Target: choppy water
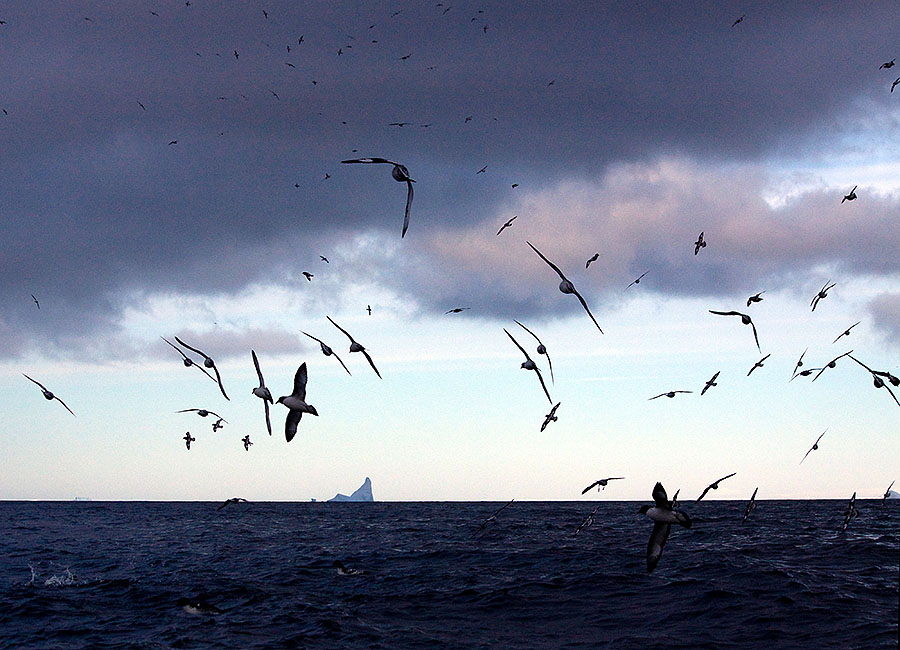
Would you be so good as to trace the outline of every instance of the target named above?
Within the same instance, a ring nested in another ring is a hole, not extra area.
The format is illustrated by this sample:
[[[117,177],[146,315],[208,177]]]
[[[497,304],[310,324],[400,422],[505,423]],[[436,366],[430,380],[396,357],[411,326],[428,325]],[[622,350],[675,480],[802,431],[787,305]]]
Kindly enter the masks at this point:
[[[638,503],[610,502],[601,505],[593,524],[575,537],[574,530],[595,505],[590,502],[515,502],[478,534],[480,523],[502,503],[244,503],[221,510],[209,503],[0,502],[0,648],[514,648],[812,648],[897,648],[900,565],[900,502],[857,501],[860,515],[840,534],[844,501],[762,502],[742,526],[743,502],[709,501],[686,508],[695,519],[692,530],[674,529],[657,570],[647,575],[644,556],[652,522],[636,512]],[[176,604],[180,597],[201,597],[224,612],[216,615],[192,615]],[[331,565],[336,558],[366,574],[340,577]]]

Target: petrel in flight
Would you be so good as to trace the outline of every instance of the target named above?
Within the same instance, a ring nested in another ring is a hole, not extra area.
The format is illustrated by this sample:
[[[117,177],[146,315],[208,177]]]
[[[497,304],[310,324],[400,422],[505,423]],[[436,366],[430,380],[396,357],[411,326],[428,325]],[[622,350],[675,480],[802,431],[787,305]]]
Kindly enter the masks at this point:
[[[740,316],[743,324],[747,325],[751,325],[755,341],[759,351],[762,352],[759,343],[757,331],[750,316],[736,311],[721,311],[709,310],[709,312],[716,315],[731,316]]]
[[[698,503],[707,493],[710,489],[715,490],[719,488],[719,483],[735,475],[736,472],[730,474],[715,481],[706,487],[701,494],[694,503]]]
[[[414,180],[410,178],[409,171],[404,165],[382,158],[366,158],[346,160],[340,161],[347,164],[360,163],[380,163],[393,165],[391,175],[398,182],[407,182],[408,191],[404,219],[400,238],[404,237],[408,228],[410,215],[410,209],[414,194],[413,187]]]
[[[251,350],[252,358],[259,382],[259,386],[251,390],[252,394],[262,399],[264,406],[267,429],[270,436],[272,435],[269,404],[274,403],[270,390],[266,386],[255,351]]]
[[[23,373],[23,375],[30,381],[34,383],[39,386],[42,391],[43,395],[47,400],[51,400],[55,399],[61,403],[73,416],[75,416],[74,412],[71,410],[63,400],[50,391],[39,382],[35,380],[27,375]]]
[[[328,316],[326,316],[327,319],[350,339],[351,343],[349,350],[351,352],[361,352],[365,357],[379,378],[382,378],[371,357],[367,351],[362,345],[355,341],[349,333],[338,325]]]
[[[828,429],[827,429],[821,433],[813,445],[806,453],[800,463],[801,464],[811,452],[819,449],[818,444],[822,437],[824,436]]]
[[[277,401],[289,409],[285,423],[285,433],[286,441],[290,442],[296,435],[298,425],[304,413],[319,416],[314,406],[306,402],[307,368],[305,361],[299,367],[295,374],[292,394],[288,396],[281,396]]]
[[[584,495],[594,487],[598,487],[598,492],[606,487],[609,480],[621,480],[625,477],[609,477],[607,478],[601,479],[594,482],[585,488],[583,490],[581,494]]]
[[[574,294],[578,299],[585,310],[602,335],[603,331],[591,313],[585,300],[578,292],[575,288],[573,283],[567,279],[559,268],[548,259],[536,248],[530,242],[526,242],[532,250],[556,272],[561,279],[559,286],[559,290],[565,294]]]
[[[647,549],[647,571],[652,572],[660,560],[664,547],[669,536],[671,524],[676,523],[686,528],[691,528],[692,522],[688,514],[674,507],[668,500],[666,492],[661,483],[657,482],[652,493],[655,504],[654,506],[642,505],[638,512],[646,515],[655,523],[649,541]]]
[[[535,371],[539,379],[541,385],[551,405],[553,404],[553,402],[544,381],[539,368],[524,349],[508,331],[504,327],[504,331],[512,341],[526,357],[526,361],[521,364],[520,368]]]
[[[188,345],[176,336],[175,335],[175,340],[184,347],[198,354],[204,358],[204,366],[207,368],[211,368],[215,373],[219,388],[226,400],[230,400],[226,393],[218,370],[212,358],[201,351]]]

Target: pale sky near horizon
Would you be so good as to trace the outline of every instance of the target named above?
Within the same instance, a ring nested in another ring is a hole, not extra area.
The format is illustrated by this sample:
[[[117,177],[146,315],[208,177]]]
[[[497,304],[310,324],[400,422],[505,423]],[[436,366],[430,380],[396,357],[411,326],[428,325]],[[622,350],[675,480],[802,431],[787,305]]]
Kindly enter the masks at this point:
[[[900,407],[865,369],[845,357],[818,378],[789,379],[801,352],[809,369],[848,351],[872,368],[900,375],[900,92],[890,92],[900,67],[878,68],[895,57],[896,4],[875,2],[846,13],[841,3],[677,3],[309,2],[150,1],[25,4],[0,7],[0,194],[2,202],[0,349],[0,499],[180,499],[321,500],[352,492],[369,476],[377,500],[648,500],[656,480],[689,504],[711,481],[736,471],[709,499],[800,498],[876,498],[900,475]],[[275,397],[289,393],[298,364],[309,365],[308,399],[320,416],[303,415],[294,441],[284,441],[284,406],[272,406],[273,437],[266,434],[251,348]],[[159,338],[176,336],[216,358],[230,400]],[[392,179],[390,165],[342,165],[341,159],[382,157],[405,164],[416,183],[408,233],[400,238],[407,186]],[[585,298],[605,333],[601,334],[526,240],[561,267]],[[560,419],[539,432],[551,405],[503,328],[526,348],[541,368]],[[381,380],[326,317],[332,317],[370,351]],[[709,309],[750,313],[759,334],[760,352],[740,318],[711,315]],[[229,423],[214,434],[211,419],[175,411],[189,407],[219,412]],[[348,365],[350,376],[299,330],[324,339]],[[548,346],[555,382],[532,338],[513,319],[527,325]],[[581,488],[607,475],[626,478],[582,497]],[[73,409],[46,400],[23,372],[43,383]],[[812,312],[809,301],[827,281],[836,284]],[[719,370],[718,384],[701,397],[704,382]],[[693,254],[700,230],[709,246]],[[694,392],[649,400],[670,389]],[[182,438],[187,430],[197,439],[188,451]],[[817,450],[800,459],[827,428]],[[840,201],[856,185],[857,200]]]

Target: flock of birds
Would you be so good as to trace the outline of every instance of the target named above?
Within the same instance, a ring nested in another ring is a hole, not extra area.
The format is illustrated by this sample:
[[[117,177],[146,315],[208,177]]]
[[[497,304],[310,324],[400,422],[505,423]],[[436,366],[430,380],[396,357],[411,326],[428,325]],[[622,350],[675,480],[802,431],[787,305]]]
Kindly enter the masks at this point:
[[[280,404],[287,408],[284,423],[284,438],[289,444],[296,436],[302,415],[319,416],[316,408],[307,401],[308,367],[303,361],[294,374],[292,392],[275,400],[265,381],[257,353],[251,349],[251,357],[258,379],[258,386],[252,389],[252,395],[262,400],[267,433],[272,436],[270,406]],[[647,570],[652,571],[659,563],[673,523],[688,529],[692,526],[691,516],[679,507],[677,491],[671,500],[662,484],[657,482],[652,491],[653,505],[642,505],[639,511],[653,521],[646,559]],[[805,350],[797,361],[790,380],[816,373],[813,382],[827,369],[835,368],[838,361],[848,357],[866,371],[876,388],[883,388],[899,407],[900,402],[890,386],[900,386],[900,379],[887,371],[874,369],[852,355],[852,349],[816,368],[804,367]],[[212,357],[174,335],[175,343],[162,336],[166,344],[176,351],[185,367],[195,367],[217,384],[223,398],[230,401],[220,373]],[[349,165],[389,165],[394,181],[406,184],[407,192],[401,230],[401,240],[409,229],[415,182],[406,165],[381,157],[364,157],[340,161]],[[558,419],[556,413],[562,402],[554,403],[540,366],[507,328],[502,329],[525,358],[519,368],[534,372],[551,408],[541,424],[541,432]],[[559,278],[559,292],[575,297],[600,334],[604,333],[584,297],[562,270],[533,244],[526,240],[527,245]],[[349,339],[349,353],[362,353],[375,375],[382,377],[367,349],[330,317],[326,319]],[[555,384],[554,370],[547,347],[537,334],[518,320],[513,321],[535,340],[537,355],[546,359],[551,385]],[[762,350],[757,328],[749,314],[735,310],[708,310],[713,315],[738,317],[743,325],[750,326],[758,352]],[[214,433],[228,423],[222,416],[206,408],[185,408],[177,413],[194,413],[203,418],[212,416],[216,419],[212,426]],[[304,335],[317,342],[326,357],[333,356],[348,374],[352,374],[347,365],[327,343],[312,334],[302,331]],[[811,298],[810,307],[813,312],[835,286],[835,282],[829,281]],[[24,376],[38,386],[47,400],[58,400],[74,417],[75,414],[64,401],[31,376]],[[841,531],[845,530],[852,518],[858,516],[854,493],[845,511]],[[624,480],[622,475],[595,480],[582,491],[584,495],[594,488],[605,489],[610,481]],[[475,532],[480,533],[514,502],[514,498],[487,517]],[[734,476],[733,472],[708,484],[694,503],[698,503],[711,491],[717,490],[720,483]],[[652,400],[693,393],[690,389],[669,390],[648,398]],[[698,256],[708,243],[702,230],[693,244],[693,256]],[[757,486],[746,507],[742,518],[745,522],[756,506]],[[716,385],[721,371],[716,371],[700,390],[701,396]],[[598,504],[574,531],[576,535],[592,523]],[[504,222],[496,232],[497,237],[514,226],[517,215]],[[747,298],[746,308],[762,301],[764,290]],[[818,449],[826,428],[799,462],[804,463],[810,453]],[[760,368],[771,355],[767,354],[753,364],[746,376]],[[224,501],[217,509],[247,501],[239,496]],[[853,201],[858,198],[855,185],[840,201]],[[197,438],[186,432],[183,438],[188,451]],[[650,271],[640,273],[625,289],[638,285]],[[833,342],[849,336],[858,321],[839,334]],[[340,574],[354,573],[338,561],[334,564]],[[254,444],[248,434],[241,441],[246,451]],[[585,262],[585,269],[600,258],[597,251]],[[455,307],[445,313],[457,315],[470,307]],[[896,64],[894,59],[881,65],[880,69],[889,69]],[[884,494],[883,502],[891,493],[892,482]],[[391,126],[404,127],[409,122],[394,122]],[[900,82],[898,77],[891,86],[891,93]],[[743,14],[731,26],[736,26],[744,20]],[[38,298],[31,294],[34,304],[40,309]],[[310,282],[314,274],[303,272]],[[330,263],[327,257],[319,256],[324,263]],[[168,145],[176,145],[179,140],[171,140]],[[195,605],[185,599],[184,606]],[[476,173],[485,173],[486,165]],[[236,49],[233,57],[240,58]],[[371,305],[366,308],[371,316]]]

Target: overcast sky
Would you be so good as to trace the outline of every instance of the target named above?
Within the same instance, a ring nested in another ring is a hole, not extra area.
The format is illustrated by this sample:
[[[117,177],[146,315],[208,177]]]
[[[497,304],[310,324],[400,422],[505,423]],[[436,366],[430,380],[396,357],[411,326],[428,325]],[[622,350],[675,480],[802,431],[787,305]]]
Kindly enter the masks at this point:
[[[865,369],[846,358],[816,381],[789,378],[803,350],[809,368],[849,351],[872,368],[900,375],[900,156],[900,92],[890,92],[900,67],[881,68],[896,52],[896,3],[744,3],[263,2],[150,1],[8,4],[0,8],[0,300],[0,401],[4,408],[0,498],[305,499],[351,492],[369,475],[378,499],[576,499],[582,487],[606,474],[629,477],[600,497],[648,499],[655,480],[698,493],[713,479],[738,470],[715,496],[745,500],[758,484],[760,498],[878,496],[899,473],[898,406]],[[275,396],[288,393],[298,364],[309,364],[309,398],[321,415],[303,417],[297,439],[284,442],[284,407],[273,406],[274,437],[266,432],[249,350],[255,350]],[[159,338],[176,336],[214,356],[231,401]],[[400,239],[407,184],[394,182],[390,165],[344,165],[342,159],[381,157],[404,164],[415,181],[409,231]],[[508,329],[541,366],[560,419],[538,432],[550,404],[503,329]],[[558,292],[559,278],[525,243],[529,241],[560,267],[584,297],[605,334],[594,328],[577,299]],[[378,379],[325,317],[331,316],[370,350],[384,379]],[[208,420],[174,411],[197,406],[221,413],[230,424],[213,434]],[[709,309],[751,313],[762,349],[738,318],[709,315]],[[299,330],[326,340],[349,366],[351,377]],[[23,372],[47,385],[78,414],[46,401]],[[533,339],[513,319],[540,335],[554,362],[554,383]],[[836,284],[813,313],[810,300],[828,282]],[[827,427],[821,447],[799,467],[803,454]],[[721,384],[701,397],[699,391],[716,370]],[[651,401],[647,398],[675,388],[695,392]],[[181,438],[188,429],[199,439],[188,452]],[[694,255],[694,242],[702,230],[709,245]],[[754,361],[770,353],[765,365],[746,376]]]

